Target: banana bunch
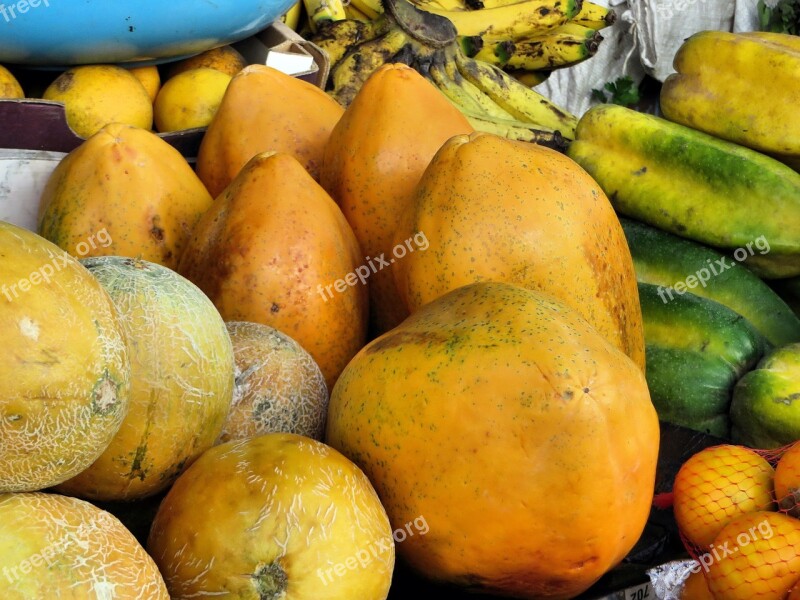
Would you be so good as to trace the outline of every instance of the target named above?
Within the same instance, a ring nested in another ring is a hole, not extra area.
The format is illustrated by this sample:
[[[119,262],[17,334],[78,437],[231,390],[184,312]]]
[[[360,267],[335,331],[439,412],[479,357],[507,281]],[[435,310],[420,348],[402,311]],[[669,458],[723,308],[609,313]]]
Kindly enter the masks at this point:
[[[420,9],[445,17],[454,24],[462,49],[467,56],[493,64],[515,74],[523,81],[529,81],[536,84],[547,76],[525,77],[525,72],[537,72],[572,66],[592,57],[597,51],[603,38],[600,30],[613,24],[616,19],[615,11],[586,0],[411,0]],[[376,18],[383,10],[379,0],[351,0],[345,8],[349,18],[367,20]]]
[[[332,67],[328,92],[344,106],[349,104],[367,78],[383,64],[401,62],[414,68],[439,89],[469,120],[476,130],[493,133],[512,139],[528,141],[563,149],[566,140],[573,139],[578,119],[497,66],[468,56],[464,53],[454,26],[448,19],[420,9],[406,0],[384,0],[386,10],[370,20],[351,19],[321,22],[311,40],[328,53]]]

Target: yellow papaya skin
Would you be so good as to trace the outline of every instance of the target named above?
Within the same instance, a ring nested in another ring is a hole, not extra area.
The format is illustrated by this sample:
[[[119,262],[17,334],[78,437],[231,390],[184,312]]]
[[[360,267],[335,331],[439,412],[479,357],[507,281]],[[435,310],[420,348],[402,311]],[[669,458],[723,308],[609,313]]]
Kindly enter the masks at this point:
[[[763,32],[740,34],[718,31],[703,31],[692,36],[681,46],[674,59],[675,74],[670,75],[664,83],[660,96],[661,110],[667,119],[766,153],[800,156],[800,112],[796,109],[800,102],[800,44],[795,36]]]
[[[620,222],[606,196],[594,180],[573,161],[558,152],[539,145],[511,140],[483,132],[454,136],[443,145],[426,170],[395,232],[395,245],[422,233],[430,240],[427,247],[407,254],[393,265],[398,289],[411,313],[454,288],[478,281],[503,281],[553,295],[585,318],[607,339],[644,369],[645,363],[643,326],[633,263]]]
[[[580,120],[575,141],[567,148],[567,154],[582,166],[602,187],[617,212],[674,234],[733,253],[736,258],[764,278],[784,278],[800,274],[800,174],[776,160],[753,150],[660,118],[615,105],[599,105],[586,112]],[[769,249],[764,253],[747,251],[755,242]]]
[[[105,127],[74,150],[61,161],[48,180],[40,201],[37,233],[76,257],[119,256],[142,259],[175,269],[180,255],[195,224],[212,203],[211,196],[180,152],[152,132],[133,126],[113,123]]]
[[[297,341],[317,362],[330,390],[343,368],[366,341],[368,301],[367,289],[353,274],[362,263],[363,257],[357,240],[339,207],[292,155],[280,152],[262,152],[253,157],[200,220],[181,259],[178,271],[195,284],[212,300],[225,321],[249,321],[274,327]]]
[[[412,567],[433,579],[467,586],[473,591],[534,600],[566,600],[582,593],[629,552],[641,533],[649,514],[659,445],[659,425],[642,370],[571,309],[551,296],[506,283],[483,281],[458,288],[422,307],[397,327],[369,343],[349,363],[332,391],[327,424],[327,442],[361,467],[373,483],[395,529],[422,515],[431,530],[425,535],[408,536],[397,551]]]

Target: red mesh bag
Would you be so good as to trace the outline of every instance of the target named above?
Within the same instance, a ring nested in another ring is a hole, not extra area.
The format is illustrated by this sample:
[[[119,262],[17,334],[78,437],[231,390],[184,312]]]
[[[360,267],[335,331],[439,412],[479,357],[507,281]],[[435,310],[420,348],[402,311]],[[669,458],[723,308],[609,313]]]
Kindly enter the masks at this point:
[[[757,450],[730,444],[709,447],[697,453],[684,463],[676,476],[673,488],[673,509],[682,539],[690,555],[697,561],[696,570],[703,573],[710,592],[715,600],[800,600],[800,441],[791,445],[773,450]]]

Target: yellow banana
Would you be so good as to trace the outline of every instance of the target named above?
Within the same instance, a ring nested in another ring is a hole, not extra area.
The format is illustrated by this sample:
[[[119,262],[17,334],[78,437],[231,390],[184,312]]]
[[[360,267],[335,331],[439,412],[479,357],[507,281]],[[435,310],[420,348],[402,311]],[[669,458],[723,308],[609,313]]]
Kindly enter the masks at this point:
[[[570,23],[545,35],[515,43],[513,49],[502,66],[533,71],[533,70],[550,69],[573,65],[591,57],[596,53],[603,38],[601,34],[596,30]],[[474,58],[480,59],[480,54]]]
[[[409,38],[403,30],[397,27],[393,27],[386,33],[381,36],[360,44],[347,53],[334,67],[331,76],[333,88],[330,92],[331,96],[341,104],[346,107],[350,104],[358,91],[371,74],[385,63],[389,61],[409,44]]]
[[[464,37],[459,37],[459,45],[466,56],[479,60],[493,64],[499,67],[505,66],[515,50],[515,43],[510,41],[486,42],[479,36],[466,36]]]
[[[446,18],[452,22],[460,36],[480,36],[486,41],[518,40],[535,35],[539,35],[563,25],[577,14],[580,6],[580,0],[524,0],[514,4],[478,10],[459,11],[455,10],[445,11],[435,9],[427,5],[419,8]]]
[[[482,110],[480,105],[475,98],[474,98],[449,78],[440,65],[431,65],[426,74],[429,79],[445,96],[458,109],[463,113],[470,112],[476,114],[481,114]]]
[[[464,78],[474,84],[518,120],[535,124],[542,128],[560,131],[565,139],[574,139],[578,118],[557,106],[545,97],[524,85],[510,75],[493,65],[466,57],[461,51],[455,53],[457,68]]]
[[[368,22],[372,20],[372,18],[368,16],[357,8],[355,6],[352,2],[345,5],[345,14],[347,15],[347,19],[352,20],[363,22]]]
[[[383,13],[383,8],[379,0],[349,0],[349,4],[371,19],[377,18],[381,14]]]
[[[312,32],[316,32],[320,23],[327,21],[336,21],[343,20],[347,18],[342,0],[303,0],[308,18],[308,22]]]
[[[616,21],[617,17],[615,11],[611,8],[604,7],[590,1],[584,0],[580,11],[572,20],[572,22],[581,25],[598,30],[613,25]]]
[[[537,71],[517,70],[509,69],[507,72],[519,81],[528,87],[534,87],[544,82],[550,76],[550,71]]]
[[[540,144],[561,151],[566,149],[567,143],[559,131],[550,131],[529,123],[513,120],[498,119],[464,112],[464,115],[475,130],[494,134],[508,139]]]
[[[410,0],[414,5],[423,10],[427,10],[429,7],[434,10],[445,11],[462,11],[469,10],[469,7],[461,0]]]
[[[280,18],[282,22],[292,29],[296,31],[299,25],[303,10],[303,4],[302,0],[299,0],[286,11]]]
[[[486,94],[476,86],[464,78],[458,70],[455,61],[452,51],[446,51],[442,63],[433,65],[437,68],[433,76],[442,79],[442,85],[437,84],[441,89],[443,84],[458,88],[464,95],[468,96],[477,107],[476,113],[495,118],[513,119],[512,115],[496,103]]]
[[[360,44],[380,36],[389,31],[391,24],[384,16],[378,19],[364,22],[359,20],[349,19],[341,21],[334,21],[322,23],[318,31],[309,39],[327,53],[330,65],[335,66],[346,53]]]

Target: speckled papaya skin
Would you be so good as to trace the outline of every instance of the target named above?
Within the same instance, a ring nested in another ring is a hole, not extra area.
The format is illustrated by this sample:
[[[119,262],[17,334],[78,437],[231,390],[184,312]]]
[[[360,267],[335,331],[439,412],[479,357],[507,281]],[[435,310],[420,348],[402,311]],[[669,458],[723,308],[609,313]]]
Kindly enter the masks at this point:
[[[478,281],[504,281],[553,295],[578,312],[614,344],[644,369],[644,340],[634,265],[619,221],[605,193],[580,166],[562,154],[542,146],[509,140],[487,133],[453,136],[437,153],[422,178],[393,238],[397,245],[417,234],[424,234],[430,244],[426,250],[417,249],[396,260],[394,273],[400,293],[412,312],[455,287]]]
[[[506,283],[480,282],[459,288],[422,307],[399,326],[368,344],[347,366],[333,390],[328,413],[327,441],[362,468],[377,490],[394,528],[422,515],[430,526],[427,535],[410,537],[397,547],[400,555],[427,577],[520,598],[565,599],[579,595],[627,554],[642,533],[652,500],[659,442],[659,425],[642,372],[632,360],[615,348],[573,310],[549,296]]]
[[[122,124],[110,124],[75,149],[60,162],[51,175],[43,191],[39,208],[37,232],[74,256],[81,258],[112,255],[139,258],[174,269],[192,230],[202,214],[211,206],[212,198],[180,152],[150,131]]]

